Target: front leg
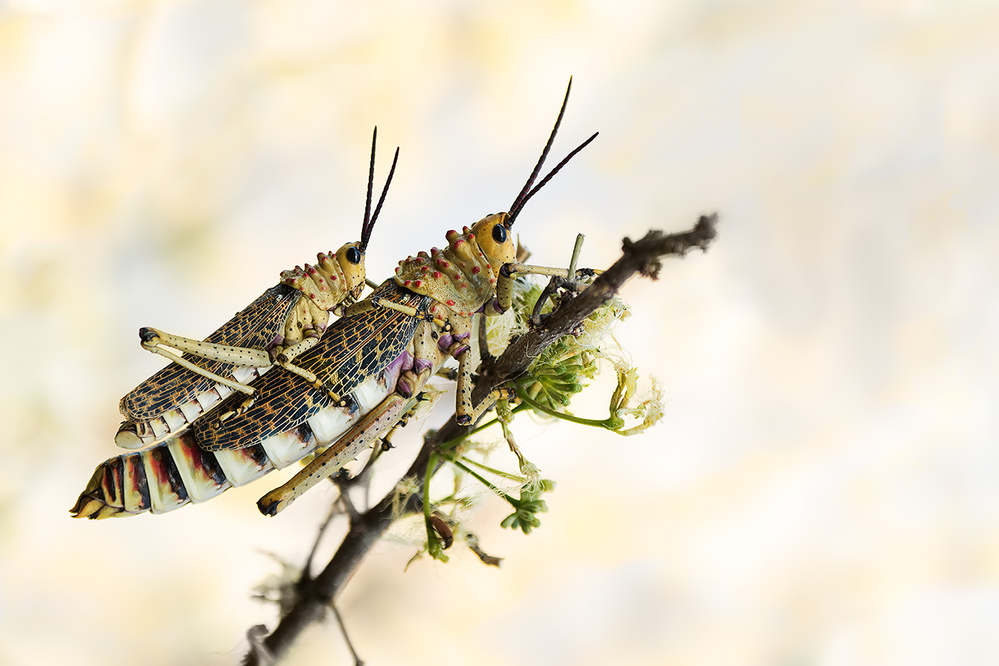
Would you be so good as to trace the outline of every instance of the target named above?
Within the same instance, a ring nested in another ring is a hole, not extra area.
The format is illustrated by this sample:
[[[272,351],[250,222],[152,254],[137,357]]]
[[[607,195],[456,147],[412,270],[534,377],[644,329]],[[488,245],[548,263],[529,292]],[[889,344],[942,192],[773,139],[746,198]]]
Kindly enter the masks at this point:
[[[579,269],[570,271],[569,269],[514,263],[509,263],[502,266],[497,280],[496,299],[485,306],[484,313],[490,316],[502,314],[512,306],[513,284],[517,277],[527,275],[539,275],[560,277],[564,279],[579,280],[596,275],[603,271],[591,269]]]
[[[511,389],[496,389],[478,405],[473,405],[472,394],[472,367],[470,343],[471,317],[453,316],[451,320],[451,330],[438,338],[438,348],[457,360],[455,421],[458,425],[468,426],[474,423],[500,399],[511,399],[516,393]]]
[[[430,313],[387,299],[372,297],[338,310],[338,316],[345,317],[353,317],[380,307],[396,311],[424,321],[432,321],[442,327],[446,327],[446,322],[442,319],[434,316]]]

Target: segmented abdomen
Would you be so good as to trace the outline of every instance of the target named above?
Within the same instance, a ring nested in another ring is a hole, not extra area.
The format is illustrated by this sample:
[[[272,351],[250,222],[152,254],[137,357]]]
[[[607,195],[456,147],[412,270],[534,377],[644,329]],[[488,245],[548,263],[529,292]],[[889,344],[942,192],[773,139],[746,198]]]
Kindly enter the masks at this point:
[[[230,487],[243,485],[257,479],[272,470],[288,466],[316,449],[316,437],[306,425],[297,430],[239,450],[208,452],[198,447],[191,432],[187,431],[151,448],[110,459],[100,465],[72,510],[75,517],[102,518],[146,512],[165,513],[191,502],[199,502],[211,499]]]
[[[332,443],[352,425],[395,389],[402,363],[390,363],[385,369],[357,386],[347,407],[333,406],[323,409],[298,426],[279,434],[238,449],[207,451],[198,446],[194,430],[189,428],[152,447],[112,458],[99,465],[87,486],[71,510],[75,517],[96,519],[132,515],[145,512],[162,513],[174,510],[190,502],[200,502],[214,497],[231,487],[247,484],[275,469],[283,468]]]
[[[318,373],[326,384],[345,398],[335,405],[326,394],[313,388],[302,378],[278,368],[252,383],[256,392],[253,405],[219,423],[211,413],[200,416],[190,425],[149,448],[111,458],[100,465],[71,511],[78,517],[102,518],[146,512],[160,513],[216,496],[228,488],[249,483],[273,469],[282,468],[331,443],[396,388],[400,373],[411,360],[411,344],[418,319],[386,308],[375,309],[335,323],[317,347],[298,358],[302,367]],[[379,297],[422,309],[430,302],[427,298],[400,289],[389,279],[374,293]],[[217,411],[227,411],[224,404]]]

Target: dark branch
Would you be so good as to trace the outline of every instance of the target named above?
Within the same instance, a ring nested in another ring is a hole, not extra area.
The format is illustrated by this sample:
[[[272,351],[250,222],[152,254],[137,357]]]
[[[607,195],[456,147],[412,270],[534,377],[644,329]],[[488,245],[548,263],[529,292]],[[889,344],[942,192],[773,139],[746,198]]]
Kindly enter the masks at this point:
[[[631,277],[638,273],[657,280],[661,257],[670,255],[683,257],[691,248],[706,249],[715,237],[717,215],[701,217],[690,231],[668,235],[658,230],[649,231],[640,241],[623,240],[623,256],[576,298],[564,304],[544,321],[543,327],[536,328],[512,342],[500,358],[491,363],[483,363],[479,370],[479,379],[473,393],[473,402],[477,402],[502,383],[520,375],[541,352],[564,335],[568,334],[581,322],[615,295]]]
[[[473,402],[477,404],[495,388],[523,373],[531,362],[546,348],[577,327],[586,317],[604,304],[636,273],[656,279],[662,256],[681,256],[694,247],[706,250],[715,237],[717,216],[701,216],[691,231],[668,235],[654,230],[638,241],[623,240],[623,256],[577,297],[564,304],[543,322],[543,326],[532,330],[516,339],[500,357],[482,363],[473,393]],[[321,573],[300,587],[300,595],[291,610],[280,622],[274,631],[261,642],[267,657],[257,648],[251,649],[243,663],[258,666],[268,657],[279,660],[308,625],[323,618],[331,602],[350,578],[370,549],[398,516],[393,510],[394,491],[389,493],[375,506],[357,516],[337,551]],[[427,439],[403,478],[416,479],[418,489],[404,504],[403,513],[422,512],[421,491],[433,451],[441,444],[466,434],[470,428],[458,426],[453,417],[439,430]],[[441,466],[439,459],[431,475]]]

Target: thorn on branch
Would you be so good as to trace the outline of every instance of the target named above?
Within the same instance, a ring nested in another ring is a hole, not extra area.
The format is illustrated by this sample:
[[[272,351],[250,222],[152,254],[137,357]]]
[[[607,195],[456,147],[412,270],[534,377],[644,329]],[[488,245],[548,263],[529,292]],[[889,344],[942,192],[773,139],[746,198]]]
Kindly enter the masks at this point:
[[[471,533],[466,533],[466,543],[470,550],[485,564],[491,566],[500,567],[503,558],[492,556],[484,552],[479,545],[479,542],[477,536]]]
[[[275,657],[268,649],[262,640],[269,634],[266,625],[260,624],[254,626],[247,630],[246,635],[250,646],[249,653],[255,659],[255,663],[261,666],[270,666],[276,663]]]
[[[353,657],[355,666],[363,666],[364,662],[362,661],[351,640],[342,617],[334,601],[330,601],[329,605],[335,617],[347,647]]]

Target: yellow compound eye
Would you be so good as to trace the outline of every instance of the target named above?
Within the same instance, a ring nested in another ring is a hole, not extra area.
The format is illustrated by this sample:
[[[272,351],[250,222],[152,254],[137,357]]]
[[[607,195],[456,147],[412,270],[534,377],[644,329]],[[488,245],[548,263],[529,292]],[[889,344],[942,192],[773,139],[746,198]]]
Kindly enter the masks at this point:
[[[361,252],[358,248],[354,246],[350,246],[345,254],[346,260],[352,264],[356,265],[361,263],[363,259],[363,256]]]

